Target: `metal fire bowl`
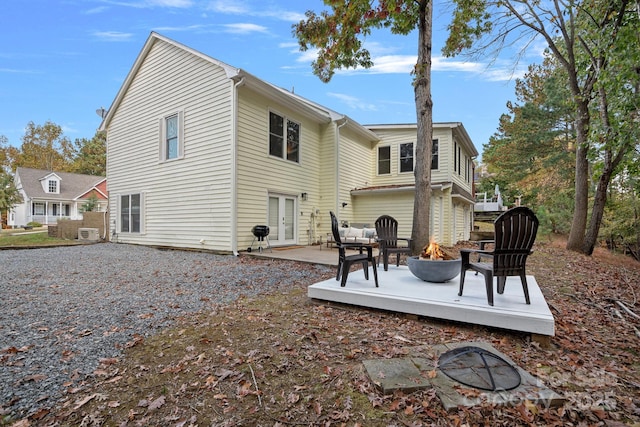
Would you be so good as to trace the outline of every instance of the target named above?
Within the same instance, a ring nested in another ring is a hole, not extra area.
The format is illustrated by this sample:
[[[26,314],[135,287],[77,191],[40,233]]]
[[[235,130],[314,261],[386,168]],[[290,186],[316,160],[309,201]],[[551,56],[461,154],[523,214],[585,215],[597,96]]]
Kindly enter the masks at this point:
[[[421,259],[416,256],[410,257],[407,259],[409,269],[416,277],[424,281],[429,282],[442,283],[450,280],[460,274],[461,268],[461,260],[460,258],[452,260],[433,260]]]

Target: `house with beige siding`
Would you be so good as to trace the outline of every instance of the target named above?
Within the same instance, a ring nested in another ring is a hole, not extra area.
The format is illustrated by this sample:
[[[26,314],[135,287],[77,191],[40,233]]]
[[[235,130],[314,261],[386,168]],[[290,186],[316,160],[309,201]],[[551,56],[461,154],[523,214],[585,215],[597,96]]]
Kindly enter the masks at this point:
[[[372,224],[380,214],[387,213],[399,219],[402,233],[410,233],[413,207],[413,170],[416,124],[365,126],[344,115],[268,83],[243,70],[231,66],[156,33],[151,33],[108,111],[100,128],[107,133],[107,170],[112,240],[126,243],[203,249],[227,253],[236,253],[247,249],[253,242],[252,228],[256,225],[268,225],[270,246],[305,245],[320,242],[330,230],[329,211],[334,211],[342,222]],[[473,212],[473,159],[478,153],[461,123],[434,123],[435,156],[433,174],[432,230],[444,245],[469,237]]]

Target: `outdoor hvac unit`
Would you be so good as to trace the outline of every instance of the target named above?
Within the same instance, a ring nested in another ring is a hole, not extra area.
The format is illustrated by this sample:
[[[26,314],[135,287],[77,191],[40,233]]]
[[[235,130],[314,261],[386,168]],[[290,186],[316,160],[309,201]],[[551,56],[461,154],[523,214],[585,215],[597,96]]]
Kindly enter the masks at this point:
[[[78,231],[78,240],[85,241],[98,241],[99,239],[99,230],[96,228],[79,228]]]

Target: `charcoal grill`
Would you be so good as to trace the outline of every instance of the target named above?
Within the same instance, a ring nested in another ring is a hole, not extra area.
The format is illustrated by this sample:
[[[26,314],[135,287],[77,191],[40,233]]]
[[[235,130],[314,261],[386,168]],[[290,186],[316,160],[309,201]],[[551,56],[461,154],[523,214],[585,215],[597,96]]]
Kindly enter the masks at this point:
[[[251,252],[253,248],[254,243],[258,240],[258,249],[260,253],[263,250],[262,243],[266,241],[267,247],[272,252],[268,237],[269,233],[269,226],[265,225],[255,225],[251,230],[254,237],[250,247],[248,247],[247,252]]]

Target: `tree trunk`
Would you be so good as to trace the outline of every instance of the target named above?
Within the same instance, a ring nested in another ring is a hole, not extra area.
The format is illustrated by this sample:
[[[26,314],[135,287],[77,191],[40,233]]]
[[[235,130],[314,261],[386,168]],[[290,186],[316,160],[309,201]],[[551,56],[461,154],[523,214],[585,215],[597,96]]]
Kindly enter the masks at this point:
[[[589,168],[589,163],[587,158],[588,146],[587,136],[589,123],[589,118],[588,103],[579,100],[580,94],[572,93],[577,104],[576,135],[576,156],[575,179],[574,212],[571,228],[567,243],[566,248],[573,251],[582,252],[587,221],[588,200],[589,188],[588,184],[589,180],[588,174]]]
[[[412,238],[412,253],[417,256],[423,247],[428,244],[430,236],[429,226],[430,222],[431,176],[432,142],[432,116],[431,77],[432,27],[432,0],[422,0],[420,4],[418,58],[415,70],[414,88],[417,119],[416,162],[414,171],[415,181],[415,195],[413,215]]]

